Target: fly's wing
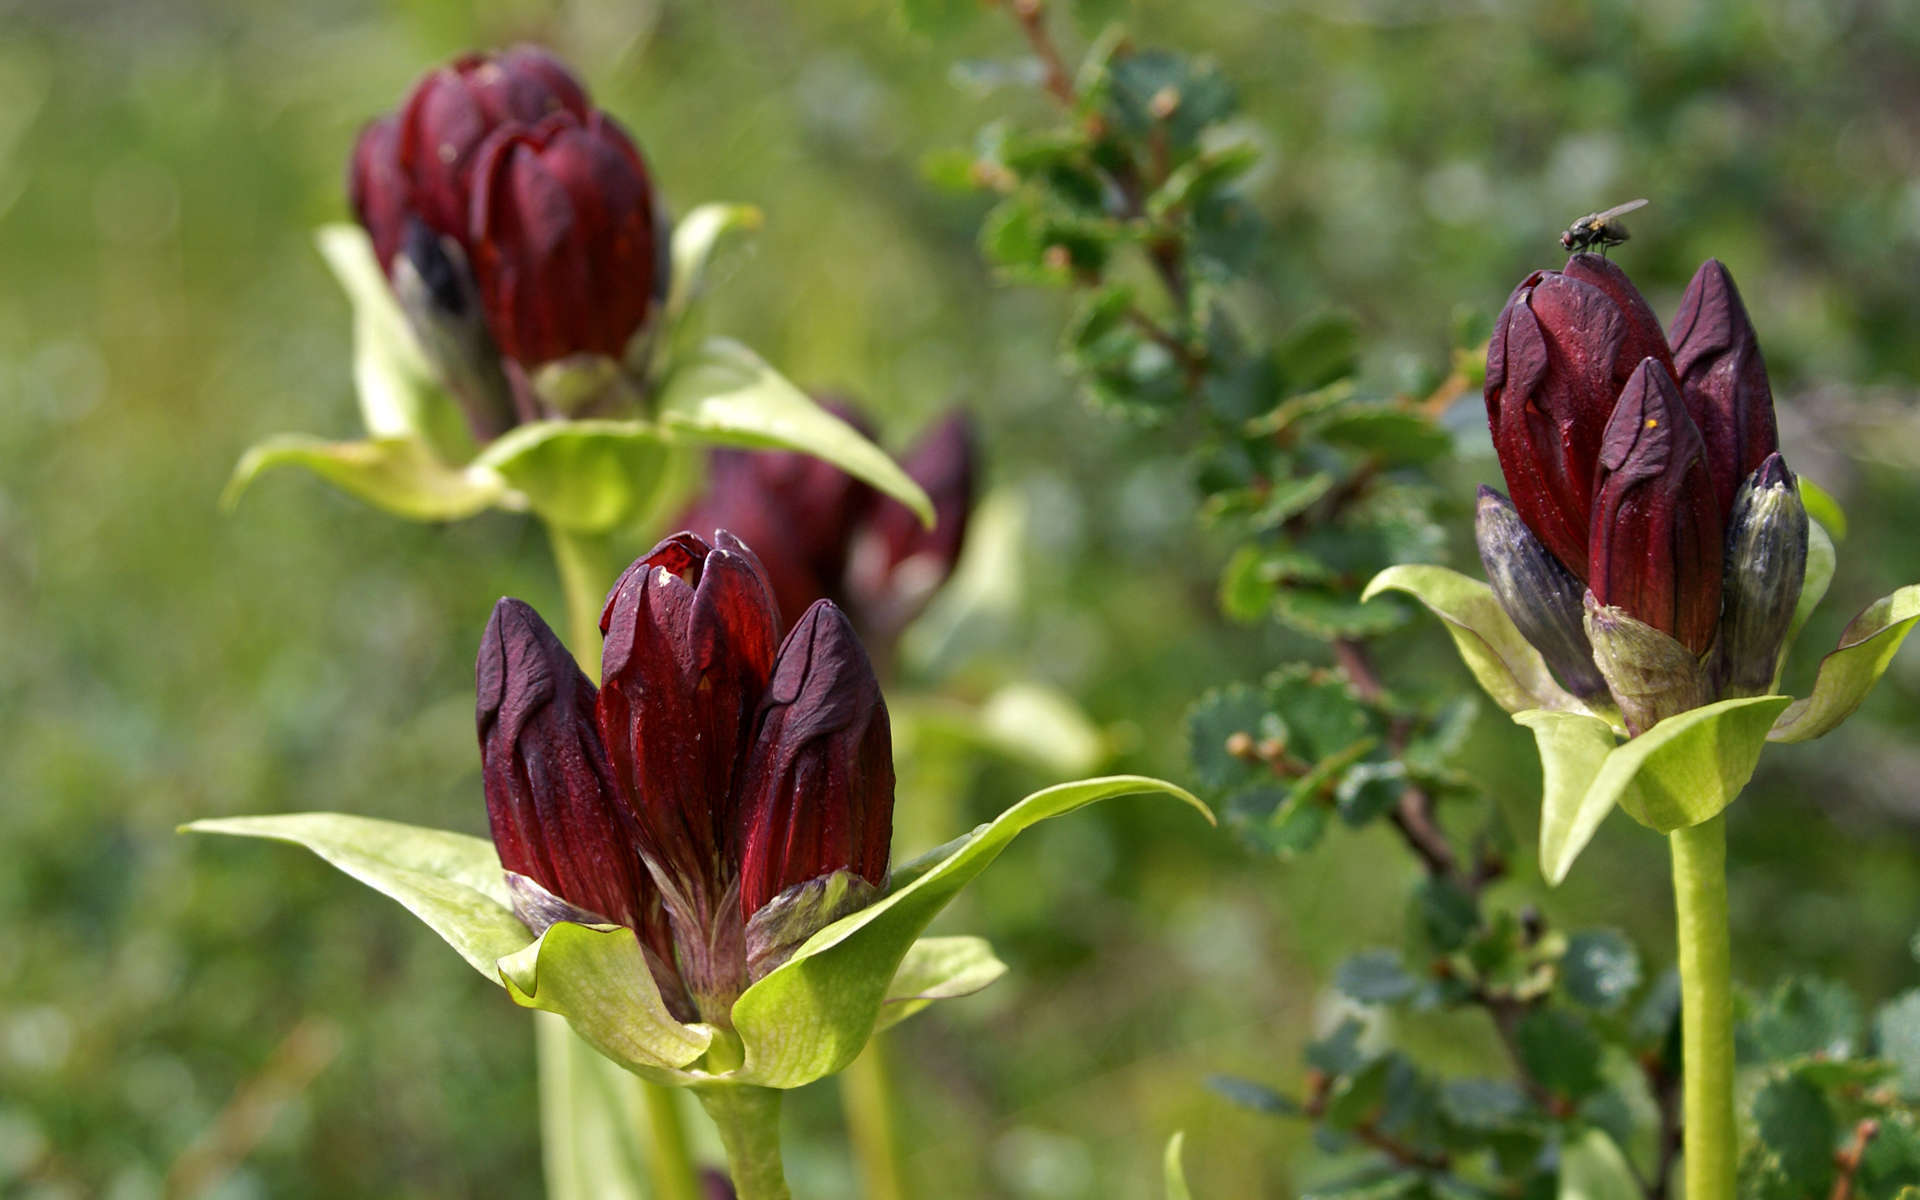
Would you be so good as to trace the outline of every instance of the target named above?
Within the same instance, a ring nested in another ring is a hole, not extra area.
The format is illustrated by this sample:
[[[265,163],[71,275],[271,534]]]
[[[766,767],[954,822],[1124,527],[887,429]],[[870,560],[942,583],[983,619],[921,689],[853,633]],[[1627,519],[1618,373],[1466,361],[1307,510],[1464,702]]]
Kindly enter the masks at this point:
[[[1594,226],[1600,225],[1646,206],[1650,202],[1645,198],[1638,198],[1597,213],[1585,219],[1584,223]]]

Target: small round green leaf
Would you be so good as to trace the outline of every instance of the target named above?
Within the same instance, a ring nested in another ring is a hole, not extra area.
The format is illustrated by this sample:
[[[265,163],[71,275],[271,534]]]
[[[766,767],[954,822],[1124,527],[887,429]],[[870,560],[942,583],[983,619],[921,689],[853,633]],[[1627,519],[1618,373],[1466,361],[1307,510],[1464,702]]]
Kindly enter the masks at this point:
[[[1212,818],[1202,802],[1175,785],[1142,776],[1113,776],[1058,785],[1027,797],[976,831],[929,869],[873,905],[834,922],[811,937],[787,961],[747,989],[735,1004],[731,1016],[745,1048],[745,1064],[728,1078],[736,1082],[779,1088],[797,1087],[842,1069],[868,1041],[895,975],[921,931],[965,885],[987,867],[1018,834],[1034,824],[1106,798],[1157,792],[1181,799]]]
[[[499,983],[495,962],[528,946],[531,936],[513,913],[494,845],[484,839],[378,819],[322,812],[199,820],[182,827],[186,831],[270,839],[303,846],[348,875],[399,902],[443,938],[486,978]]]
[[[645,513],[657,496],[670,450],[658,427],[639,420],[549,420],[520,425],[488,445],[473,465],[496,473],[524,497],[531,510],[556,526],[576,532],[597,533],[619,528]]]
[[[1562,1146],[1558,1200],[1641,1200],[1643,1193],[1640,1183],[1630,1164],[1609,1135],[1594,1127]]]
[[[509,507],[514,498],[498,475],[483,468],[449,467],[420,440],[410,437],[377,438],[355,442],[329,442],[304,435],[291,434],[272,437],[249,448],[237,464],[221,499],[230,510],[253,481],[268,470],[287,465],[302,467],[348,493],[376,507],[413,521],[438,522],[464,519],[496,504]]]
[[[1501,607],[1487,584],[1445,567],[1422,564],[1403,564],[1390,567],[1376,575],[1361,595],[1364,602],[1386,591],[1401,591],[1413,596],[1443,621],[1466,664],[1485,692],[1511,714],[1533,709],[1584,711],[1580,702],[1556,683],[1540,653],[1527,641]]]
[[[819,457],[909,506],[929,528],[935,519],[931,502],[920,486],[880,449],[847,423],[832,415],[742,344],[725,339],[713,339],[671,366],[658,397],[657,415],[662,427],[695,443],[793,450]]]
[[[1819,737],[1840,725],[1859,707],[1891,662],[1909,632],[1920,619],[1920,584],[1905,586],[1868,606],[1843,631],[1837,649],[1822,660],[1811,695],[1795,702],[1781,714],[1769,737],[1780,742],[1800,742]]]

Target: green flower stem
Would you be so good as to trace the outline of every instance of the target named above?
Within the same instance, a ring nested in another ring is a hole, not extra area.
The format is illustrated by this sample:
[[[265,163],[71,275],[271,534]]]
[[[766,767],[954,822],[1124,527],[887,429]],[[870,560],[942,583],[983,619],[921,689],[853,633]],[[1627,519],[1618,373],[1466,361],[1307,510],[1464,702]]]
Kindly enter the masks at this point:
[[[790,1200],[791,1195],[784,1176],[779,1141],[780,1090],[735,1084],[700,1088],[696,1093],[719,1129],[728,1160],[730,1175],[739,1200]]]
[[[905,1193],[900,1175],[898,1148],[892,1118],[893,1098],[885,1035],[876,1034],[853,1062],[839,1076],[841,1098],[857,1172],[865,1200],[904,1200]]]
[[[604,596],[620,567],[607,536],[571,532],[549,524],[547,528],[561,584],[567,616],[569,644],[587,677],[598,681],[602,643],[599,621]],[[627,1109],[641,1112],[645,1121],[644,1137],[652,1194],[663,1200],[697,1200],[703,1194],[688,1146],[685,1128],[671,1090],[616,1070],[608,1083],[629,1090]],[[548,1128],[546,1152],[550,1157],[567,1153],[557,1140],[568,1135],[565,1130]],[[543,1038],[539,1043],[543,1079],[547,1076],[546,1056],[566,1050]],[[543,1096],[543,1110],[554,1100]]]
[[[1734,1200],[1737,1161],[1733,1095],[1733,1054],[1730,951],[1726,880],[1726,839],[1724,814],[1672,832],[1670,836],[1682,1005],[1685,1194],[1688,1200]]]
[[[563,592],[569,643],[582,670],[597,683],[599,679],[602,638],[599,623],[606,593],[613,583],[619,565],[614,560],[609,540],[605,535],[576,533],[549,524],[547,528]]]

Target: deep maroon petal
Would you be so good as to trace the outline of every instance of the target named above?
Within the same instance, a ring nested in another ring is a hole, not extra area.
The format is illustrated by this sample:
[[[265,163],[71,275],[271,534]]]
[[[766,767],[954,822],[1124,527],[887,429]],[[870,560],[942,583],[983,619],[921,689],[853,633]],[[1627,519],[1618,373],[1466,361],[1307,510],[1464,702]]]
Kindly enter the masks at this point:
[[[398,121],[389,114],[367,124],[357,138],[349,164],[348,188],[350,203],[360,224],[367,231],[383,270],[389,270],[403,242],[408,221],[409,188],[398,161]]]
[[[1624,322],[1624,335],[1613,365],[1616,397],[1644,359],[1651,357],[1673,374],[1674,360],[1667,339],[1653,310],[1622,268],[1603,255],[1581,252],[1570,257],[1563,271],[1567,277],[1592,285],[1607,295],[1619,309]]]
[[[829,601],[814,604],[784,641],[764,703],[744,785],[740,900],[743,917],[749,917],[790,886],[849,869],[877,887],[885,881],[890,843],[894,782],[888,715],[873,670],[846,617]]]
[[[1705,442],[1717,500],[1723,517],[1730,513],[1739,484],[1779,448],[1772,395],[1756,333],[1729,272],[1715,259],[1701,265],[1685,292],[1672,329],[1676,375],[1685,402]]]
[[[525,875],[562,900],[640,931],[652,950],[672,962],[658,898],[647,877],[638,851],[638,828],[619,799],[594,721],[595,690],[557,637],[533,609],[518,600],[500,600],[484,632],[476,667],[476,720],[491,833],[505,870]]]
[[[1600,476],[1592,515],[1589,587],[1599,603],[1619,607],[1638,620],[1673,636],[1697,656],[1711,645],[1721,609],[1723,557],[1722,525],[1706,460],[1705,446],[1686,409],[1676,384],[1659,363],[1648,358],[1632,376],[1607,427],[1600,457]]]
[[[479,150],[489,135],[506,124],[532,125],[554,113],[563,111],[584,122],[591,113],[584,90],[555,58],[536,48],[521,46],[495,56],[468,54],[422,78],[399,111],[398,158],[414,188],[418,213],[437,231],[465,242],[467,235],[468,195]]]
[[[636,148],[612,119],[595,112],[583,123],[563,110],[530,127],[507,125],[496,130],[477,153],[466,228],[477,278],[494,338],[506,355],[528,369],[577,353],[620,357],[653,308],[656,247],[655,208],[650,183]]]
[[[669,537],[630,568],[615,587],[601,620],[606,635],[598,718],[615,776],[640,824],[649,862],[685,939],[710,936],[715,906],[733,885],[738,776],[754,718],[773,667],[778,625],[771,594],[752,554],[723,532],[712,546],[691,533]]]

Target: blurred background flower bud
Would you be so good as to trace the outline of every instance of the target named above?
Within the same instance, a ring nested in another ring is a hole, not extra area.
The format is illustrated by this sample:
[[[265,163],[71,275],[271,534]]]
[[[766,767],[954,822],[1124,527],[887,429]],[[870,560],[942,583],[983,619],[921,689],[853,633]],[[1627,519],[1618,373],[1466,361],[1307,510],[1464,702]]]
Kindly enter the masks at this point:
[[[1804,582],[1810,523],[1796,483],[1779,454],[1774,452],[1743,483],[1735,501],[1726,537],[1726,570],[1719,659],[1725,689],[1736,695],[1762,695],[1772,688],[1779,658]]]
[[[1541,654],[1561,684],[1585,701],[1607,696],[1606,682],[1595,665],[1583,622],[1583,584],[1550,554],[1530,532],[1506,497],[1484,485],[1479,492],[1475,523],[1476,544],[1496,598],[1523,635]]]

